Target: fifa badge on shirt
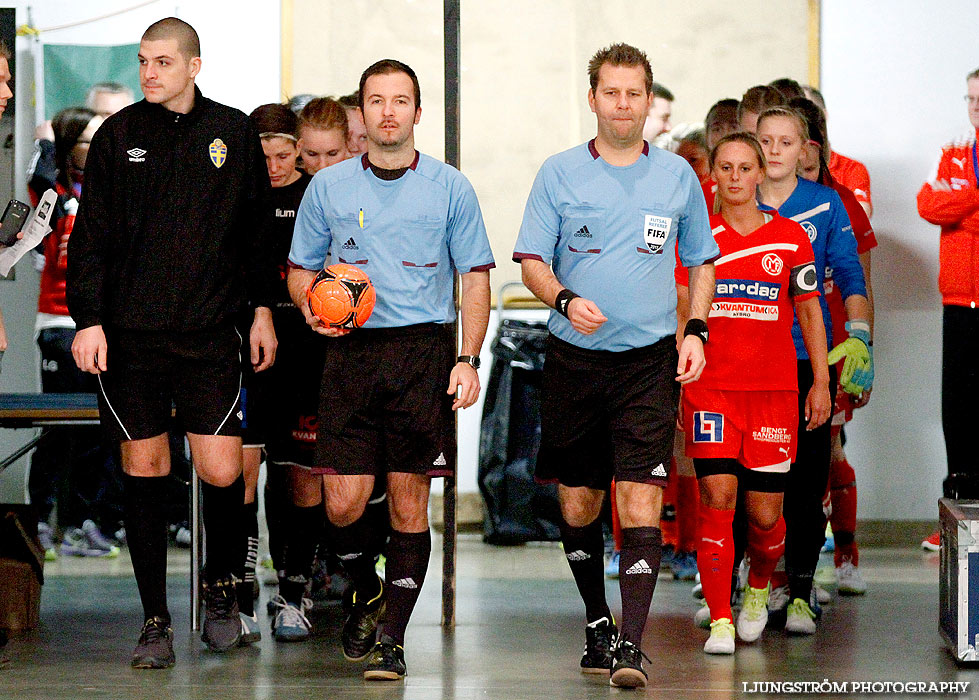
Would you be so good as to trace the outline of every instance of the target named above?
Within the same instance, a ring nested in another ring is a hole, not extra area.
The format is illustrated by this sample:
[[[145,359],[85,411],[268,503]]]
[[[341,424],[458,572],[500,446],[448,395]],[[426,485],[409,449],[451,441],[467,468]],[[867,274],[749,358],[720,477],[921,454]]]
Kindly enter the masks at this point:
[[[646,214],[644,222],[644,242],[651,253],[660,254],[668,238],[673,218],[651,215]]]
[[[227,158],[227,147],[220,138],[216,138],[209,146],[208,150],[211,162],[213,163],[216,168],[221,168]]]

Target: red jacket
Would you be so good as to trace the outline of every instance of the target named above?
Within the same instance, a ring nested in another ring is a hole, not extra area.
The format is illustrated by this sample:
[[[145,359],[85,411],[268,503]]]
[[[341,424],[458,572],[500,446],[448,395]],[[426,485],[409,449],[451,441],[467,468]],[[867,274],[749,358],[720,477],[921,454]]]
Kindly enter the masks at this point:
[[[939,288],[945,305],[968,306],[975,307],[979,297],[979,239],[979,184],[973,158],[976,137],[967,138],[944,145],[936,170],[918,192],[917,201],[919,215],[927,221],[941,226]],[[951,192],[934,188],[937,181],[945,181],[951,188]]]

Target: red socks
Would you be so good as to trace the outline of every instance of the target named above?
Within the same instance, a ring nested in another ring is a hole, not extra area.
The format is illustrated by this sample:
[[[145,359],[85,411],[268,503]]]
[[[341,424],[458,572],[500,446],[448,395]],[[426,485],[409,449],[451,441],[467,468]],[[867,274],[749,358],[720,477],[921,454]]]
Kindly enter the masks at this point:
[[[857,495],[854,470],[846,460],[832,462],[830,472],[830,492],[832,507],[831,523],[835,540],[834,563],[838,568],[845,557],[849,558],[856,567],[859,555],[854,536],[856,523]]]
[[[786,529],[784,519],[780,516],[777,522],[771,529],[764,530],[749,521],[748,528],[748,540],[747,551],[750,561],[748,584],[754,588],[765,588],[771,579],[777,563],[785,549],[785,533]]]
[[[699,510],[699,532],[700,538],[697,548],[697,559],[704,596],[711,613],[712,620],[725,618],[734,621],[730,605],[731,591],[731,578],[734,560],[733,526],[734,510],[717,510],[701,504]]]
[[[676,517],[677,531],[677,551],[692,552],[697,551],[699,536],[698,530],[699,518],[700,496],[698,480],[695,476],[684,476],[678,475],[676,479],[677,483]]]

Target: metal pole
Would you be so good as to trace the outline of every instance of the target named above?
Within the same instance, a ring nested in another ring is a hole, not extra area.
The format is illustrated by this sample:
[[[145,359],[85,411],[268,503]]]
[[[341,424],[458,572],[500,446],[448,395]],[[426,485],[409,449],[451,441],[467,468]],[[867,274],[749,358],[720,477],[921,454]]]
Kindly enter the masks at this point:
[[[460,0],[444,0],[444,47],[445,131],[445,161],[456,168],[460,168]],[[455,624],[456,554],[456,504],[457,486],[455,476],[443,479],[443,562],[442,593],[442,626],[446,629],[453,629]],[[456,347],[459,347],[459,327],[456,323]],[[458,276],[455,277],[456,296],[458,300]],[[458,441],[458,432],[456,423],[456,441]],[[454,468],[458,469],[458,459]]]
[[[203,540],[201,522],[201,495],[200,482],[196,472],[192,467],[191,482],[190,511],[191,537],[191,571],[190,580],[191,630],[195,632],[200,630],[201,626],[200,615],[200,579],[202,568]]]

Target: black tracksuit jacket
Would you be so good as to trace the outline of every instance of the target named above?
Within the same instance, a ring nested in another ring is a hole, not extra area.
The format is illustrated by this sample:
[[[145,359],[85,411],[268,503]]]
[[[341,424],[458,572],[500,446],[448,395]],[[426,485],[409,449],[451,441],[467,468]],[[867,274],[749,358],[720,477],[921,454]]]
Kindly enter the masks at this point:
[[[203,330],[234,322],[237,313],[249,306],[272,306],[278,274],[266,240],[271,231],[270,185],[260,140],[244,113],[205,98],[195,87],[195,104],[189,114],[179,114],[142,100],[109,117],[94,136],[87,159],[79,212],[68,246],[67,293],[68,309],[79,330],[96,325],[132,330],[181,332]]]

